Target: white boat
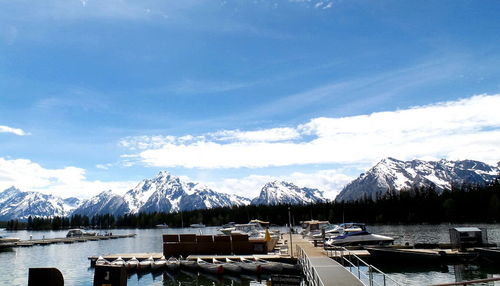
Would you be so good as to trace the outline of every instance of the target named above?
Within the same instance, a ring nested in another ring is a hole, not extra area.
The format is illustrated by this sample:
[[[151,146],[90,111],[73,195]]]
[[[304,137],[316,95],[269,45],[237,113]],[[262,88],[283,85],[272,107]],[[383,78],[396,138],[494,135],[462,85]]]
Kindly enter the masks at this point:
[[[168,228],[168,225],[164,223],[162,224],[158,224],[154,226],[157,228],[163,229]]]
[[[268,225],[270,223],[257,220],[253,220],[249,223],[245,224],[234,224],[233,226],[219,229],[219,231],[226,235],[248,235],[249,238],[256,238],[260,239],[265,238],[266,230],[267,230],[271,238],[278,239],[280,234],[279,231],[271,231],[267,228],[263,227],[261,223],[264,223],[264,225]]]
[[[107,265],[112,264],[107,260],[105,259],[101,256],[99,256],[95,263],[96,266]]]
[[[163,255],[161,258],[155,261],[151,264],[151,269],[154,270],[162,269],[166,267],[167,263],[167,261]]]
[[[125,261],[120,257],[119,257],[110,263],[112,264],[110,265],[115,265],[123,267],[125,266]]]
[[[152,256],[151,255],[148,259],[141,261],[137,264],[137,269],[140,270],[145,270],[151,268],[151,266],[154,262],[154,260]]]
[[[87,232],[81,229],[71,229],[67,232],[66,236],[67,238],[76,237],[84,237],[91,236],[95,236],[98,234],[95,232]]]
[[[139,263],[139,262],[136,258],[135,256],[130,259],[131,260],[126,261],[125,265],[127,269],[132,270],[137,268]]]
[[[315,235],[320,234],[322,229],[328,227],[326,226],[332,225],[327,221],[311,220],[309,221],[305,221],[301,222],[302,231],[299,233],[305,236],[309,236],[311,237]]]
[[[209,263],[199,258],[197,260],[198,267],[203,270],[210,273],[219,274],[223,274],[224,272],[224,267],[220,264]]]
[[[385,245],[393,243],[394,238],[386,236],[376,234],[372,234],[367,231],[365,224],[355,223],[348,223],[350,224],[345,224],[346,226],[343,233],[337,236],[333,236],[325,241],[325,245],[330,246],[335,246],[358,245]]]
[[[194,223],[196,224],[191,224],[190,227],[193,228],[205,228],[206,226],[204,224],[200,223]]]
[[[238,263],[238,264],[242,269],[244,271],[258,274],[262,272],[262,267],[261,265],[250,260],[243,258],[245,257],[240,257],[240,261],[236,263]]]
[[[17,242],[21,239],[18,238],[12,237],[4,237],[0,236],[0,244],[3,243],[12,243]]]
[[[167,265],[168,270],[173,271],[174,271],[178,270],[180,266],[180,262],[177,258],[173,257],[170,257],[167,261],[166,267]]]
[[[347,232],[359,232],[363,230],[358,224],[354,223],[343,223],[339,225],[337,225],[331,224],[327,225],[320,229],[320,232],[312,235],[313,238],[321,238],[323,235],[323,229],[325,234],[325,238],[328,238],[338,236],[343,234]]]

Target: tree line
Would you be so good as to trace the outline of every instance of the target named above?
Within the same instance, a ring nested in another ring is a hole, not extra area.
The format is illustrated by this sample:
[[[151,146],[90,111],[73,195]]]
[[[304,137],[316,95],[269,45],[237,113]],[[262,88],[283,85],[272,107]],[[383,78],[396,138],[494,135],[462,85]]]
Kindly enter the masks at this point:
[[[337,223],[353,221],[368,223],[387,223],[391,224],[406,223],[436,223],[449,222],[453,223],[470,222],[500,222],[500,183],[497,178],[489,185],[469,185],[455,186],[450,190],[438,192],[432,187],[413,188],[400,191],[389,190],[384,194],[377,195],[375,200],[366,197],[353,202],[330,202],[305,205],[239,206],[187,211],[174,213],[143,213],[115,216],[108,214],[91,216],[74,215],[70,217],[34,218],[29,217],[26,221],[12,220],[2,224],[9,229],[52,230],[84,227],[101,229],[116,228],[150,228],[160,224],[167,224],[171,227],[185,227],[195,223],[201,223],[211,226],[221,225],[230,222],[245,223],[253,219],[267,220],[276,225],[285,225],[291,220],[293,225],[297,225],[301,221],[313,219],[327,220],[333,223]]]

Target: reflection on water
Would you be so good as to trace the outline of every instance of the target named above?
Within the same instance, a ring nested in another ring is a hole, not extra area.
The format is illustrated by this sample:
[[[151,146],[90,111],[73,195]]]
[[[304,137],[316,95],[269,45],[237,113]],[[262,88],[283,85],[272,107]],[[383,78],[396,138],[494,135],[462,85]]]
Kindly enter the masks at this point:
[[[418,266],[410,267],[389,265],[375,265],[380,269],[402,285],[426,285],[464,281],[500,277],[500,269],[498,265],[463,264],[458,264],[454,265],[428,266]],[[488,284],[481,284],[484,285],[500,285],[500,282],[491,282]]]
[[[89,268],[88,256],[123,253],[153,252],[162,253],[162,233],[199,233],[200,229],[185,228],[186,229],[136,229],[112,230],[114,234],[136,233],[137,237],[113,240],[90,241],[85,243],[63,244],[56,244],[21,248],[0,252],[0,285],[27,285],[28,269],[34,267],[55,267],[62,271],[65,281],[65,285],[84,286],[92,285],[94,272],[93,268]],[[404,285],[421,285],[452,282],[463,280],[497,277],[500,273],[500,265],[481,266],[473,265],[452,265],[428,267],[411,267],[375,265]],[[214,277],[196,273],[182,272],[175,274],[159,273],[132,274],[128,280],[128,285],[150,285],[154,286],[171,285],[266,285],[267,277],[245,277],[245,275],[234,277]],[[442,225],[385,225],[367,226],[371,232],[392,235],[397,237],[396,243],[410,242],[445,243],[449,242],[448,229],[459,225],[440,224]],[[13,232],[1,231],[0,235],[18,237],[22,239],[29,239],[30,235],[35,239],[44,237],[49,238],[66,236],[66,231],[43,231],[39,232],[21,231]],[[473,224],[488,229],[489,242],[500,242],[500,224]],[[201,229],[204,234],[217,234],[217,227],[208,227]]]
[[[235,286],[258,285],[266,285],[266,283],[270,278],[269,276],[239,275],[225,275],[219,276],[202,272],[191,272],[182,270],[174,273],[163,271],[158,271],[150,273],[133,273],[128,275],[128,285],[159,285],[170,286],[193,285],[208,285],[212,286],[219,285]]]

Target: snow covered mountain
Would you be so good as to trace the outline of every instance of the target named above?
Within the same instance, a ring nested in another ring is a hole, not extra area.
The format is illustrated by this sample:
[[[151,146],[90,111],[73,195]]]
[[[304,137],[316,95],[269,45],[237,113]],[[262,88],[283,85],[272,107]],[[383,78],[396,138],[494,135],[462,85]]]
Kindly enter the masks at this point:
[[[33,217],[42,217],[63,216],[68,215],[78,202],[77,200],[72,199],[65,201],[60,198],[32,191],[28,192],[24,192],[14,187],[11,187],[0,193],[0,220],[4,221],[12,219],[27,219],[30,215]]]
[[[166,171],[162,171],[154,178],[144,180],[131,190],[124,195],[124,200],[128,205],[131,213],[145,212],[148,213],[157,211],[160,212],[172,212],[199,209],[221,207],[237,205],[244,205],[249,203],[249,199],[233,195],[216,192],[202,185],[183,181],[178,177],[173,176]]]
[[[122,196],[115,194],[110,190],[102,192],[96,196],[82,202],[71,214],[85,215],[90,216],[97,214],[103,214],[122,215],[129,212],[129,209],[127,204]]]
[[[281,181],[275,181],[266,184],[261,190],[260,195],[256,198],[252,200],[251,204],[256,205],[266,205],[289,204],[307,204],[317,202],[325,202],[326,200],[322,191],[317,190],[319,189],[305,188],[300,188],[292,183]]]
[[[491,166],[482,162],[470,160],[456,161],[449,161],[445,160],[433,161],[414,160],[410,161],[402,161],[392,158],[387,158],[382,160],[369,170],[347,185],[343,189],[336,198],[337,201],[350,201],[365,198],[376,199],[377,195],[383,194],[389,190],[402,190],[414,187],[432,186],[438,191],[449,190],[453,184],[459,185],[464,183],[473,184],[484,184],[493,180],[500,173],[500,167]]]

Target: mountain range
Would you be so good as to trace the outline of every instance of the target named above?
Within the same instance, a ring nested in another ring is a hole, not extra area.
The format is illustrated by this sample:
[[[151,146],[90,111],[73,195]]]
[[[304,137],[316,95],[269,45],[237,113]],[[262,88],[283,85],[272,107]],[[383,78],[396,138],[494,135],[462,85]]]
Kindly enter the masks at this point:
[[[127,192],[122,196],[114,193],[110,190],[101,193],[89,199],[81,201],[71,198],[64,200],[56,197],[35,192],[23,192],[13,187],[0,193],[0,220],[21,219],[26,219],[29,215],[43,217],[77,215],[83,215],[92,216],[98,214],[106,214],[119,215],[140,213],[190,211],[188,210],[235,206],[239,206],[251,204],[268,205],[281,204],[306,204],[314,202],[325,201],[322,192],[316,189],[300,188],[291,183],[277,181],[266,184],[262,189],[259,197],[252,200],[240,196],[217,192],[200,184],[189,182],[185,182],[178,177],[172,175],[166,171],[162,171],[155,178],[142,180],[137,186]]]
[[[0,222],[14,218],[21,219],[26,219],[30,216],[62,216],[72,212],[80,204],[80,200],[76,198],[72,198],[62,199],[54,196],[32,191],[24,192],[14,187],[11,187],[0,193]]]
[[[279,181],[269,182],[263,186],[258,197],[251,199],[229,194],[217,192],[203,185],[184,181],[166,171],[161,171],[153,178],[143,180],[122,196],[109,191],[105,191],[87,200],[80,200],[76,198],[62,199],[54,196],[32,191],[22,191],[14,187],[7,189],[0,193],[0,221],[15,219],[25,219],[30,215],[34,217],[69,216],[75,214],[91,216],[98,214],[108,214],[118,215],[139,213],[187,211],[197,209],[249,205],[306,204],[327,201],[322,191],[305,187],[301,188],[289,182]],[[484,184],[496,179],[500,172],[500,164],[493,166],[473,160],[453,161],[442,160],[438,161],[425,161],[421,160],[403,161],[392,158],[385,158],[343,188],[337,197],[335,201],[351,201],[363,198],[375,199],[389,190],[401,191],[415,187],[432,186],[438,192],[451,189],[453,184]]]
[[[351,201],[366,198],[375,199],[390,190],[399,191],[416,187],[432,187],[438,192],[451,189],[452,185],[473,184],[485,184],[493,180],[498,177],[500,170],[500,166],[493,166],[477,161],[470,160],[454,161],[443,160],[435,161],[427,161],[419,160],[403,161],[392,158],[386,158],[381,161],[347,185],[342,190],[336,198],[336,201]]]

